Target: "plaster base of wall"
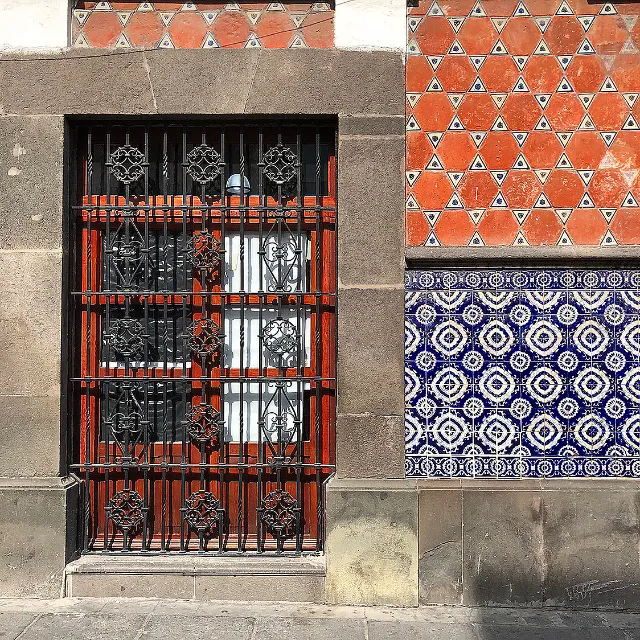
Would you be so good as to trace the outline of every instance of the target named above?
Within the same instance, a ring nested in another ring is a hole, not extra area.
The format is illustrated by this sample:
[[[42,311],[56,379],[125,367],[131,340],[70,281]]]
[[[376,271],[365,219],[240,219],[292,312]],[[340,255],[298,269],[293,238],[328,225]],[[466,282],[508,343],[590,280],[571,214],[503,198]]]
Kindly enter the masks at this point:
[[[513,606],[626,609],[640,610],[640,480],[470,481],[426,481],[418,483],[419,521],[419,598],[421,604],[459,604],[473,606],[509,605]]]
[[[72,479],[54,478],[40,478],[24,479],[0,478],[0,539],[2,552],[0,566],[0,597],[38,597],[53,598],[60,597],[64,566],[76,548],[77,531],[76,520],[78,497],[78,486]]]

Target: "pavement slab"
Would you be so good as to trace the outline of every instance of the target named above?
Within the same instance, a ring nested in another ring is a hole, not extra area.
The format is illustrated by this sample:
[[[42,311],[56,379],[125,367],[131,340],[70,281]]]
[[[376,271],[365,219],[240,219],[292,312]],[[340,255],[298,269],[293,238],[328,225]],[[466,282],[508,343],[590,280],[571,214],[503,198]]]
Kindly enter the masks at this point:
[[[143,599],[139,598],[66,598],[55,600],[18,599],[0,599],[0,640],[274,640],[433,640],[640,640],[640,614],[600,611],[571,611],[555,609],[505,608],[433,607],[405,608],[329,606],[300,603],[273,603]]]

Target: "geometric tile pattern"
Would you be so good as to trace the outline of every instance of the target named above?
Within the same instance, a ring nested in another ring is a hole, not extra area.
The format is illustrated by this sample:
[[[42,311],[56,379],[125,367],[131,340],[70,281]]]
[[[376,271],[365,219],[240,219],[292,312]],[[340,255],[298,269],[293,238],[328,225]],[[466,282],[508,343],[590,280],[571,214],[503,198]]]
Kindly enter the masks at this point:
[[[405,421],[406,474],[411,477],[576,477],[599,476],[640,477],[640,270],[490,269],[484,270],[407,271],[405,286]]]
[[[75,47],[122,48],[277,48],[329,48],[334,46],[334,12],[330,2],[283,3],[279,2],[245,3],[229,2],[186,3],[178,2],[87,2],[80,0],[75,3],[72,20],[72,41]]]
[[[456,246],[510,245],[610,245],[640,243],[640,8],[635,3],[593,4],[580,0],[506,0],[498,2],[421,0],[408,15],[406,211],[408,245]]]

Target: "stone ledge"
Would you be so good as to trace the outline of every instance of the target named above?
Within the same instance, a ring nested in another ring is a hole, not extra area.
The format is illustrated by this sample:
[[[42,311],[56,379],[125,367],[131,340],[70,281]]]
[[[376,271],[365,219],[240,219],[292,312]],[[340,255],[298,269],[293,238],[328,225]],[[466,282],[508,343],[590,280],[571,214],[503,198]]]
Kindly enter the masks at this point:
[[[494,492],[507,491],[608,491],[629,491],[636,492],[640,491],[640,478],[562,478],[540,479],[534,478],[512,479],[491,479],[487,478],[469,479],[448,479],[435,478],[431,479],[415,479],[417,491],[449,491],[453,490],[474,491],[490,491]]]

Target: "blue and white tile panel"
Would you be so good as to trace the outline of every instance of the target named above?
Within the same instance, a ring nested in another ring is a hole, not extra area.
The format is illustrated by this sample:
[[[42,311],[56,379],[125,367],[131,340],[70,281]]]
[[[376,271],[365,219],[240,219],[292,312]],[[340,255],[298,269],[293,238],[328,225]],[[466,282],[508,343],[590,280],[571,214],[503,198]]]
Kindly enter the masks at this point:
[[[408,271],[406,275],[405,325],[406,443],[406,473],[408,477],[640,477],[640,270],[495,269],[489,270]]]

